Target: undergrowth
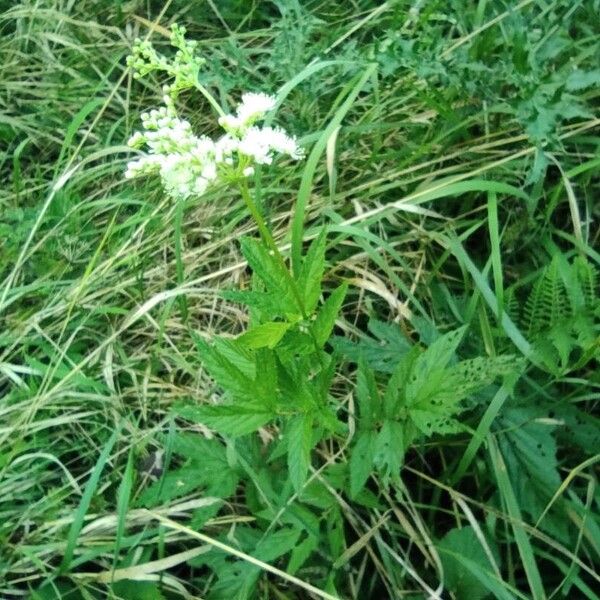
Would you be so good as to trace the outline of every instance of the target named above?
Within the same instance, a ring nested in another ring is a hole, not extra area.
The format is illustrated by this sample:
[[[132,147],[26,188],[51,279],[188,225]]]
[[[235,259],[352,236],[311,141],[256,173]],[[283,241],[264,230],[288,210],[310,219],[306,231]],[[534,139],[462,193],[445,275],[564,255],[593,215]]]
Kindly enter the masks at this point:
[[[30,0],[1,3],[0,208],[0,597],[41,599],[300,598],[597,598],[600,565],[597,470],[600,336],[598,94],[600,48],[597,0],[500,2],[314,1],[127,2]],[[177,112],[195,131],[216,139],[222,132],[215,107],[232,114],[244,91],[261,92],[277,98],[277,110],[266,118],[296,135],[305,159],[276,158],[273,164],[244,164],[196,194],[166,195],[159,177],[125,180],[126,163],[137,158],[127,143],[145,111],[162,105],[169,74],[154,69],[135,79],[128,59],[139,37],[172,61],[171,25],[184,25],[200,61],[174,97]]]

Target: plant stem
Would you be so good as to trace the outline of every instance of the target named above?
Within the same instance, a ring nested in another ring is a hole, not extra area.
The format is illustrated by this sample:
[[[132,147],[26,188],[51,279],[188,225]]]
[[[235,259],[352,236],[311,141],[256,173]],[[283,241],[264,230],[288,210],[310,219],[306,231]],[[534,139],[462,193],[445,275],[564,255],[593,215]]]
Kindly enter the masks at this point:
[[[317,358],[321,367],[324,368],[325,364],[323,358],[322,353],[313,330],[312,325],[308,320],[308,316],[301,296],[298,287],[290,270],[286,264],[285,260],[275,241],[260,212],[251,197],[247,184],[245,180],[240,180],[239,183],[241,194],[250,213],[257,225],[262,239],[272,252],[282,267],[299,309],[305,322],[307,323],[308,332],[314,345]]]
[[[196,89],[204,96],[220,116],[225,116],[225,113],[220,105],[210,92],[201,84],[197,81],[195,84]]]
[[[285,262],[285,260],[254,201],[252,199],[247,184],[245,180],[240,180],[239,185],[242,197],[250,213],[258,228],[260,235],[264,242],[273,253],[277,260],[283,268],[284,272],[303,318],[306,320],[307,316],[303,301],[295,281],[292,276]]]
[[[176,206],[174,224],[176,269],[177,285],[179,286],[183,285],[185,278],[182,245],[182,226],[185,200],[179,200]],[[179,298],[180,307],[184,323],[187,324],[188,316],[188,308],[186,295],[181,295]]]

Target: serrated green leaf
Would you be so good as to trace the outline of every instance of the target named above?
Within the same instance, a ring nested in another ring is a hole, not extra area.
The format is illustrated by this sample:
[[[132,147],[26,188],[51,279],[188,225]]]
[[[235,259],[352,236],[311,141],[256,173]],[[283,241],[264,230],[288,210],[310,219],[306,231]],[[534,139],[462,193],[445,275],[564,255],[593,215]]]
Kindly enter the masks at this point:
[[[361,360],[357,373],[356,394],[359,422],[359,428],[370,429],[375,421],[379,419],[381,415],[381,401],[374,375],[371,369],[367,366],[365,361]]]
[[[268,322],[253,327],[238,337],[237,340],[248,348],[257,349],[266,347],[272,349],[277,345],[291,325],[290,323],[280,322]]]
[[[256,377],[256,362],[254,354],[238,340],[230,338],[215,337],[212,341],[213,347],[221,356],[227,360],[249,378],[254,380]]]
[[[419,348],[415,346],[407,353],[402,358],[394,370],[387,384],[384,396],[383,403],[384,414],[386,418],[391,419],[397,418],[403,406],[407,404],[406,390],[415,362],[420,355]]]
[[[126,580],[117,582],[112,585],[112,589],[118,598],[125,600],[164,600],[165,596],[161,593],[159,584],[150,582],[138,581],[130,581]]]
[[[292,550],[289,562],[286,569],[286,572],[293,575],[303,566],[313,552],[315,551],[319,544],[319,538],[311,535],[310,535],[301,542],[295,546]]]
[[[241,560],[232,561],[222,554],[216,554],[211,557],[207,553],[202,561],[198,561],[198,565],[206,564],[217,574],[218,582],[211,586],[211,598],[227,598],[237,600],[248,600],[256,596],[255,587],[262,571],[260,567]],[[236,528],[236,540],[243,550],[252,556],[262,561],[273,562],[293,550],[303,530],[301,527],[287,526],[275,532],[260,538],[260,531],[253,531],[240,527]]]
[[[579,91],[594,86],[598,86],[600,83],[600,69],[587,71],[577,69],[571,73],[566,80],[566,88],[570,91]]]
[[[306,357],[303,356],[294,358],[288,362],[284,363],[280,361],[278,364],[278,377],[279,397],[284,404],[287,410],[291,409],[300,412],[310,410],[314,410],[315,406],[314,386],[310,382],[308,377],[311,367],[310,361]]]
[[[321,481],[317,479],[313,479],[308,483],[306,484],[299,495],[300,501],[306,505],[317,508],[320,510],[325,511],[333,507],[336,503],[336,499],[330,492],[327,486]]]
[[[288,467],[290,480],[296,491],[299,492],[306,481],[308,470],[310,463],[310,456],[312,448],[312,439],[313,421],[312,416],[304,414],[293,417],[289,422],[286,429],[286,434],[288,441]]]
[[[298,302],[291,285],[290,277],[285,266],[278,261],[264,246],[261,242],[250,238],[243,238],[241,242],[242,252],[256,276],[260,278],[264,284],[267,292],[271,293],[271,301],[277,302],[279,309],[287,313],[302,314],[302,307],[298,306]]]
[[[536,521],[545,507],[547,502],[553,495],[561,484],[561,478],[558,472],[557,449],[553,434],[555,427],[552,423],[536,422],[536,409],[512,408],[505,411],[502,417],[498,419],[498,444],[506,465],[510,479],[520,506]],[[565,535],[565,523],[555,522],[553,534],[560,537]],[[542,523],[542,528],[549,525],[548,516]]]
[[[339,314],[349,286],[345,283],[334,290],[326,301],[322,305],[313,324],[313,333],[320,348],[325,345],[332,333],[335,321]]]
[[[213,466],[215,470],[223,468],[228,464],[226,453],[226,447],[217,439],[213,438],[209,439],[198,433],[194,433],[176,432],[171,441],[172,452],[177,455],[192,460],[196,460],[200,459],[208,465]]]
[[[227,300],[240,303],[267,315],[271,319],[284,314],[292,307],[286,307],[282,306],[281,299],[278,295],[262,291],[246,290],[228,290],[220,292],[220,296]]]
[[[471,600],[484,600],[492,590],[495,597],[509,600],[514,597],[498,582],[494,572],[494,568],[484,550],[481,543],[472,527],[467,526],[460,529],[456,528],[449,531],[446,535],[437,545],[444,568],[445,583],[448,590],[453,591],[455,598],[467,598]]]
[[[225,390],[237,399],[254,400],[259,392],[252,378],[245,373],[230,360],[232,346],[227,344],[227,350],[210,345],[200,338],[196,338],[195,342],[200,354],[201,361],[204,366],[213,379]],[[245,359],[241,359],[241,365],[245,364]]]
[[[431,411],[416,409],[414,408],[410,410],[410,419],[423,434],[427,436],[431,436],[435,433],[440,434],[451,434],[465,432],[465,427],[460,425],[460,423],[447,414],[451,411]]]
[[[326,232],[324,227],[318,236],[313,240],[303,261],[302,268],[298,280],[298,288],[303,292],[305,310],[307,314],[312,314],[318,302],[321,291],[321,284],[323,277],[325,266]]]
[[[253,556],[267,562],[273,561],[289,552],[295,547],[298,540],[304,530],[296,527],[285,527],[269,535],[260,541],[253,552]]]
[[[562,401],[557,401],[544,407],[542,414],[555,419],[562,424],[557,428],[556,433],[564,439],[579,446],[583,450],[587,452],[592,448],[600,448],[600,420],[599,418],[580,409],[573,404]]]
[[[258,374],[255,381],[261,390],[260,398],[266,398],[265,405],[270,407],[275,405],[277,397],[278,381],[278,377],[277,358],[275,352],[267,348],[262,348],[255,351],[258,370]]]
[[[492,357],[479,357],[462,361],[450,367],[447,371],[447,386],[448,392],[461,399],[465,398],[475,393],[499,378],[510,376],[518,376],[522,370],[524,363],[522,359],[513,355],[503,355]]]
[[[363,488],[368,478],[372,471],[375,455],[377,435],[375,431],[371,430],[359,432],[355,443],[352,448],[349,467],[350,467],[350,493],[351,497],[355,498]]]
[[[213,490],[215,482],[210,480],[215,476],[222,477],[224,472],[211,469],[205,469],[201,463],[197,462],[188,464],[182,468],[167,472],[162,476],[161,480],[151,485],[142,492],[136,503],[140,507],[151,508],[188,494],[199,489],[204,489],[212,484]],[[234,486],[227,485],[224,496],[233,491],[238,478],[234,478]],[[206,495],[212,495],[205,491]],[[218,487],[220,482],[216,482]]]
[[[466,331],[466,327],[462,327],[458,329],[445,334],[433,342],[417,360],[415,365],[414,370],[417,375],[431,371],[434,367],[439,368],[443,368],[448,365],[455,355],[458,347]]]
[[[304,530],[309,535],[319,538],[320,536],[320,524],[322,517],[322,515],[317,516],[313,511],[297,502],[288,507],[287,513],[283,519],[288,522]]]
[[[260,406],[244,404],[228,405],[212,406],[208,405],[198,406],[182,406],[173,408],[176,414],[187,419],[207,426],[226,436],[236,437],[254,432],[274,418],[275,414]]]
[[[421,414],[417,413],[417,419],[415,423],[422,432],[434,433],[438,424],[441,432],[447,431],[448,421],[459,409],[459,404],[462,398],[453,393],[452,387],[455,381],[450,386],[448,365],[455,355],[456,350],[466,329],[462,328],[444,335],[437,340],[414,360],[405,389],[405,401],[410,415],[415,411],[421,411]],[[424,419],[422,413],[428,413]]]
[[[328,518],[326,521],[327,539],[329,543],[330,551],[332,557],[337,557],[341,556],[346,548],[345,531],[345,523],[340,510],[336,505],[329,513]]]
[[[364,359],[370,368],[383,372],[391,373],[405,353],[410,350],[411,345],[399,327],[394,324],[380,322],[375,319],[371,319],[368,324],[368,329],[375,337],[365,336],[357,342],[353,342],[344,337],[333,336],[330,341],[335,350],[357,363]]]
[[[218,498],[206,505],[194,510],[189,521],[189,527],[197,531],[201,531],[204,527],[208,520],[215,518],[218,514],[225,502],[225,500],[220,500]],[[223,498],[227,497],[223,494],[212,494]],[[235,488],[230,494],[235,492]]]
[[[277,354],[281,361],[286,362],[294,361],[294,357],[301,356],[306,356],[314,353],[315,349],[314,342],[310,335],[295,328],[288,331],[277,347]]]

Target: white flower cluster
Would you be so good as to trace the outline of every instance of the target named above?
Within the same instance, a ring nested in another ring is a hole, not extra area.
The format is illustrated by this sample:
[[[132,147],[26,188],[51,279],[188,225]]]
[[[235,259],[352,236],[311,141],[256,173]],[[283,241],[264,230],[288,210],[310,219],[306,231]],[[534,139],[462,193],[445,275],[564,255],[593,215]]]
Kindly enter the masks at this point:
[[[202,195],[211,183],[215,182],[219,177],[248,177],[254,173],[254,164],[271,164],[276,154],[283,154],[295,159],[303,158],[303,153],[295,139],[280,128],[259,127],[254,124],[275,107],[275,98],[261,93],[248,93],[243,95],[235,115],[225,115],[219,119],[219,123],[227,132],[215,142],[204,136],[198,137],[192,131],[190,123],[178,117],[172,99],[168,93],[164,98],[165,106],[142,116],[144,132],[137,132],[129,141],[130,146],[139,148],[146,144],[148,152],[139,159],[129,162],[125,176],[131,178],[140,175],[159,173],[166,192],[174,198],[185,198],[195,195]]]
[[[263,93],[247,93],[242,95],[242,101],[237,110],[236,115],[225,115],[219,119],[219,124],[229,131],[234,132],[242,132],[250,126],[257,120],[261,118],[275,107],[276,102],[275,98]]]
[[[142,115],[144,133],[136,132],[128,142],[131,147],[147,146],[149,152],[138,159],[128,163],[125,178],[131,178],[141,175],[159,173],[166,192],[176,198],[185,198],[191,195],[200,195],[204,193],[211,182],[217,178],[216,149],[214,142],[206,137],[197,137],[192,131],[190,123],[177,117],[173,102],[169,96],[165,96],[165,107]]]
[[[275,107],[276,101],[274,97],[261,93],[247,93],[242,96],[242,102],[238,107],[235,115],[225,115],[219,119],[219,123],[228,133],[218,141],[233,152],[237,152],[258,164],[271,164],[276,153],[285,154],[296,160],[303,157],[303,152],[299,147],[295,138],[291,137],[282,128],[258,127],[253,125]]]

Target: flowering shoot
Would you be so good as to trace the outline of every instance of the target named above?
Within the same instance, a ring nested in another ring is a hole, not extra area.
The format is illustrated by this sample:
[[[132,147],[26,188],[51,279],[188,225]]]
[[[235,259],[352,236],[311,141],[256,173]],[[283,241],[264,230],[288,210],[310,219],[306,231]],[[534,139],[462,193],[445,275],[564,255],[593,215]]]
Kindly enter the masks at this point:
[[[126,178],[155,174],[159,175],[166,192],[175,199],[202,195],[210,185],[221,180],[237,180],[252,176],[256,164],[271,164],[278,153],[297,160],[305,156],[294,137],[287,134],[282,128],[256,125],[271,111],[275,109],[277,102],[275,96],[252,92],[244,93],[234,114],[226,114],[214,98],[198,81],[198,73],[205,60],[194,56],[197,43],[184,40],[185,29],[174,25],[171,42],[178,50],[173,61],[158,54],[149,42],[136,41],[133,52],[126,63],[133,69],[135,78],[142,77],[153,71],[163,71],[176,80],[173,84],[164,86],[163,107],[141,115],[143,131],[135,132],[128,142],[130,147],[144,151],[142,156],[129,162],[125,174]],[[218,124],[226,131],[216,142],[207,137],[195,135],[189,122],[180,118],[176,112],[175,102],[180,91],[193,87],[199,89],[219,114]]]

